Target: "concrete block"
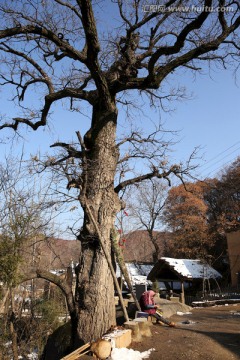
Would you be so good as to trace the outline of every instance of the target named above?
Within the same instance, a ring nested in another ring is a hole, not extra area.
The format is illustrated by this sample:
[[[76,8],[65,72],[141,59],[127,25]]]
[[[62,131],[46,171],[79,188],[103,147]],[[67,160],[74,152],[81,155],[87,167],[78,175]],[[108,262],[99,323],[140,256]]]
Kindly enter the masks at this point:
[[[130,329],[126,329],[124,330],[120,330],[114,331],[111,333],[106,334],[103,338],[106,339],[110,339],[112,343],[112,346],[118,348],[124,348],[129,347],[132,341],[132,332]]]
[[[115,347],[120,348],[125,348],[129,346],[130,346],[132,340],[131,331],[130,329],[126,329],[128,330],[124,330],[122,334],[120,334],[115,337]]]

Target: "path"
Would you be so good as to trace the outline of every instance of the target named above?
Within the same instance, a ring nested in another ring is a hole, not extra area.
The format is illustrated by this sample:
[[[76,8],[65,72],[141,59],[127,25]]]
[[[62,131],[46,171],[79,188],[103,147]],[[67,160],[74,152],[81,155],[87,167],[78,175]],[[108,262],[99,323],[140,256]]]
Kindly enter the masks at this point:
[[[240,304],[217,306],[206,308],[197,308],[191,309],[191,314],[185,314],[181,316],[174,314],[170,319],[177,324],[177,328],[170,328],[166,326],[152,325],[152,332],[153,336],[150,338],[145,338],[143,342],[139,343],[132,343],[131,348],[141,351],[145,351],[151,348],[155,348],[155,351],[151,353],[149,360],[200,360],[235,360],[240,359]]]

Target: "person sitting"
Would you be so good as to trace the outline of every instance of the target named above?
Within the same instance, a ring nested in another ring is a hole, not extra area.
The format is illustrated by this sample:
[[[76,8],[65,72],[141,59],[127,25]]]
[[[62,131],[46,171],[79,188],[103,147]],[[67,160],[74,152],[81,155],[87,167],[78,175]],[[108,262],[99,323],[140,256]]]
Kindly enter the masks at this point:
[[[145,312],[154,317],[157,319],[157,323],[163,323],[171,327],[175,327],[176,326],[175,323],[172,322],[168,320],[163,317],[159,307],[155,304],[154,297],[157,294],[152,290],[148,290],[150,291],[145,291],[141,296],[139,301],[140,305],[142,311]]]

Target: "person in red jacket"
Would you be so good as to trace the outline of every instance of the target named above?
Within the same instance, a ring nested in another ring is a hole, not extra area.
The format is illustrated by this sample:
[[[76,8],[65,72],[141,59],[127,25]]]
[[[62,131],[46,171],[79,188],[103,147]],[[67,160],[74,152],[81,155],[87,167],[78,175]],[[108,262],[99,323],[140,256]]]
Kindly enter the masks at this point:
[[[163,317],[158,306],[158,305],[155,304],[154,297],[156,294],[154,291],[150,290],[149,291],[145,291],[141,296],[139,301],[141,309],[144,312],[146,312],[157,319],[157,323],[162,323],[166,324],[171,327],[175,327],[175,323],[172,322],[168,320]]]

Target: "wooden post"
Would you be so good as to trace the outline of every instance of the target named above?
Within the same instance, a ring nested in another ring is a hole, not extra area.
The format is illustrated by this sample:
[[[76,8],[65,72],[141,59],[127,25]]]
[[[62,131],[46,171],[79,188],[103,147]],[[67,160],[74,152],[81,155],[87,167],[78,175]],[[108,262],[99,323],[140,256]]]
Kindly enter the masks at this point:
[[[185,300],[184,285],[184,281],[181,281],[181,301],[184,305],[185,304]]]

